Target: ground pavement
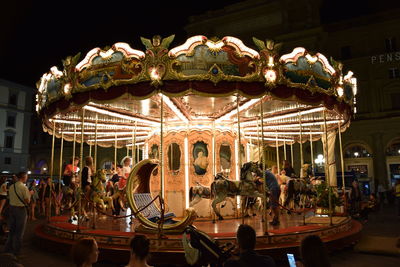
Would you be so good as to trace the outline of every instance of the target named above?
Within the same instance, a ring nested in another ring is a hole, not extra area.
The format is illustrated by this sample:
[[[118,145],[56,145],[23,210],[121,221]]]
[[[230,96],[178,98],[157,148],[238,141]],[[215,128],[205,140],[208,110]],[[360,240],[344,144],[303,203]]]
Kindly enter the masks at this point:
[[[34,233],[35,226],[45,221],[42,219],[40,220],[28,223],[24,240],[23,253],[22,257],[20,261],[26,267],[36,266],[47,267],[61,267],[72,266],[69,251],[62,251],[56,254],[47,252],[36,246],[34,242],[35,238]],[[396,267],[400,266],[400,256],[387,256],[366,254],[355,252],[351,247],[333,253],[330,257],[333,267],[348,267],[352,266],[363,267]],[[380,211],[370,214],[369,220],[365,224],[363,230],[363,236],[385,236],[387,237],[400,236],[400,217],[396,216],[394,207],[388,205],[383,207]],[[103,262],[93,265],[96,267],[103,267],[116,266],[112,264]],[[0,251],[4,251],[4,245],[2,241],[0,247]],[[279,266],[288,266],[284,263],[280,263]]]

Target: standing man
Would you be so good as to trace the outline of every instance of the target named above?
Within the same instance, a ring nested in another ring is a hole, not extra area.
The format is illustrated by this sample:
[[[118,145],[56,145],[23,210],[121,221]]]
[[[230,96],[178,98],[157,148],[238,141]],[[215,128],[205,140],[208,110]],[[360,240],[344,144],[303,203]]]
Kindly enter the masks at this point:
[[[27,219],[27,210],[30,200],[31,195],[28,189],[25,185],[28,177],[26,172],[20,172],[17,176],[17,182],[12,185],[9,189],[9,198],[10,202],[9,215],[9,233],[7,241],[5,247],[5,252],[11,253],[15,255],[19,255],[21,247]]]
[[[280,225],[279,224],[279,214],[280,212],[279,207],[279,203],[280,189],[276,176],[271,171],[267,170],[265,172],[265,176],[266,180],[265,183],[267,187],[269,190],[270,195],[269,196],[270,203],[273,214],[273,220],[269,223],[274,226]],[[273,172],[275,167],[277,166],[273,166],[272,168]]]

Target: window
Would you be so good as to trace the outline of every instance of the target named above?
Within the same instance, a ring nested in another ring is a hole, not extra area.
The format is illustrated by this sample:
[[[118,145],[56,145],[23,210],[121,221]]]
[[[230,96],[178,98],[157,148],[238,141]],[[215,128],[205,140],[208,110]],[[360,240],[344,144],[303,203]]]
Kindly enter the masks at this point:
[[[385,41],[385,48],[386,52],[391,52],[396,51],[396,38],[394,37],[389,37],[391,38],[386,38]]]
[[[344,158],[357,158],[372,157],[372,155],[365,146],[357,144],[353,145],[350,145],[346,150],[345,148]]]
[[[392,109],[400,109],[400,93],[393,93],[390,95],[392,102]]]
[[[10,127],[15,128],[16,116],[14,115],[8,115],[7,118],[7,127]]]
[[[9,104],[12,105],[16,106],[17,104],[18,94],[15,92],[10,91],[9,98]]]
[[[351,57],[351,47],[349,46],[345,46],[341,47],[341,59],[343,60],[350,59]]]
[[[391,79],[400,78],[400,72],[398,68],[389,68],[389,78]]]
[[[11,164],[11,157],[5,157],[4,160],[4,164],[9,165]]]
[[[5,136],[5,148],[13,148],[13,146],[14,136],[8,135],[9,136]]]

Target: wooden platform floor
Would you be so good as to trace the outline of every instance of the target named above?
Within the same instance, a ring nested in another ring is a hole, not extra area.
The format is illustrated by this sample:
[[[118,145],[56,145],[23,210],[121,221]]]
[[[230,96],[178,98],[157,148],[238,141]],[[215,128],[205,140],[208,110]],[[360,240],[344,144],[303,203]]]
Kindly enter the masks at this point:
[[[238,226],[243,223],[250,225],[255,229],[257,236],[265,235],[265,225],[262,221],[262,216],[260,215],[244,218],[244,221],[241,218],[227,217],[223,220],[217,221],[214,224],[211,218],[198,218],[193,225],[200,230],[210,234],[221,234],[226,237],[230,235],[234,237]],[[119,219],[115,219],[105,215],[96,216],[95,229],[108,231],[129,232],[135,232],[135,228],[139,222],[134,218],[131,225],[131,221],[130,217]],[[267,223],[267,230],[270,234],[279,233],[282,231],[286,232],[290,232],[290,228],[296,230],[297,227],[304,226],[304,220],[309,221],[309,218],[313,217],[314,213],[312,211],[305,213],[305,216],[294,213],[288,214],[285,212],[281,213],[280,218],[280,224],[277,226],[273,226]],[[93,229],[93,215],[89,213],[89,221],[81,223],[81,226],[87,229]],[[322,221],[314,224],[307,223],[307,225],[313,225],[322,228],[328,224]],[[69,217],[63,216],[56,221],[60,221],[60,219],[65,218],[66,223]],[[272,220],[272,216],[267,216],[267,220],[268,222]],[[78,224],[75,220],[73,224]]]

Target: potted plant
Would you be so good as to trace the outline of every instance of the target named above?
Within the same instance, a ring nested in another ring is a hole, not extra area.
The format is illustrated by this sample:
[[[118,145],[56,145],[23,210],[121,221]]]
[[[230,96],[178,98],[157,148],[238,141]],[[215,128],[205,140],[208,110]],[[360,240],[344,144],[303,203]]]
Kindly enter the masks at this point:
[[[336,207],[339,207],[343,205],[342,200],[332,189],[332,187],[328,187],[327,183],[322,183],[315,186],[316,194],[317,194],[316,199],[316,205],[317,209],[316,213],[321,214],[329,214],[329,195],[331,198],[332,210],[334,214]]]

